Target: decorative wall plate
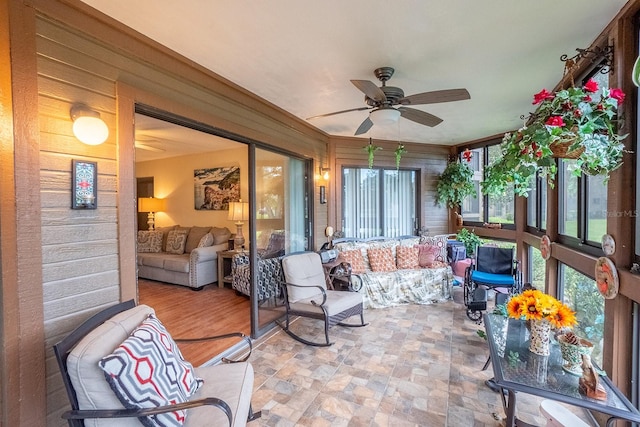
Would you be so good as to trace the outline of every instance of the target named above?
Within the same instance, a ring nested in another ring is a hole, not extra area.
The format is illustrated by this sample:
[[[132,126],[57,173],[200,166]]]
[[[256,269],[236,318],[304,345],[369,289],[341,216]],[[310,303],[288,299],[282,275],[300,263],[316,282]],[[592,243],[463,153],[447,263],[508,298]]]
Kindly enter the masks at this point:
[[[615,241],[613,237],[608,234],[606,234],[602,236],[602,243],[601,241],[603,251],[605,255],[609,256],[614,254],[616,249],[615,245]]]
[[[619,284],[619,279],[616,267],[610,259],[606,257],[599,257],[596,263],[595,272],[596,286],[605,299],[613,299],[618,294]]]
[[[551,243],[550,239],[548,235],[543,235],[540,242],[540,250],[542,257],[545,261],[549,259],[551,255]]]

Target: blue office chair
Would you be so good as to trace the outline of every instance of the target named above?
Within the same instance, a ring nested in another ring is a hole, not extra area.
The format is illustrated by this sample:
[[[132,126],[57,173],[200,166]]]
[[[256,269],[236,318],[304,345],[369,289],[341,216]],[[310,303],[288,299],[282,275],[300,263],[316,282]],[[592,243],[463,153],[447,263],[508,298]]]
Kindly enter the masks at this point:
[[[464,301],[467,308],[467,317],[477,322],[481,319],[482,313],[487,307],[487,290],[492,289],[499,293],[506,289],[508,295],[522,293],[522,278],[519,263],[514,256],[514,249],[489,246],[477,246],[475,262],[465,270]]]

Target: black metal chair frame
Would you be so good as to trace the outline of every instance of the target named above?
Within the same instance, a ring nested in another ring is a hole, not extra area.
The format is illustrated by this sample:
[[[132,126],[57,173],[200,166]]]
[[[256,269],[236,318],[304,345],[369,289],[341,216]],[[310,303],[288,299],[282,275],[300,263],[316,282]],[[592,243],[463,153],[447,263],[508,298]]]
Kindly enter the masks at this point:
[[[332,316],[328,315],[325,304],[327,300],[327,295],[325,289],[320,286],[297,285],[286,282],[283,286],[286,312],[284,325],[281,321],[278,321],[279,326],[290,336],[300,342],[309,345],[323,347],[329,346],[333,344],[329,338],[329,331],[330,327],[337,325],[349,327],[363,327],[368,325],[364,320],[364,315],[363,304],[359,304]],[[299,287],[304,288],[316,287],[322,295],[323,300],[319,303],[312,301],[312,305],[321,308],[322,312],[314,312],[291,309],[288,296],[287,286]],[[325,321],[324,322],[325,343],[312,342],[301,337],[293,332],[290,328],[291,317],[295,316],[306,317]],[[343,323],[342,320],[360,314],[361,324],[353,324]],[[339,293],[344,291],[335,291]]]
[[[467,309],[466,314],[469,319],[480,323],[482,316],[482,311],[487,309],[486,299],[477,299],[478,293],[476,292],[480,285],[486,288],[494,289],[506,287],[501,284],[493,284],[485,282],[477,283],[473,280],[472,275],[473,271],[479,269],[482,271],[482,266],[478,266],[478,262],[474,260],[473,264],[465,269],[464,286],[464,302]],[[510,274],[508,275],[514,278],[514,285],[508,287],[510,296],[522,292],[522,274],[520,268],[520,262],[513,257],[514,250],[510,249],[512,255],[509,268]],[[475,249],[477,257],[478,251],[483,248],[479,247]],[[508,249],[506,248],[491,248],[494,249]],[[505,264],[504,269],[508,268]]]
[[[76,392],[71,382],[67,366],[68,357],[73,348],[89,333],[97,327],[117,314],[136,307],[134,300],[130,300],[112,306],[97,313],[85,321],[61,341],[54,345],[53,349],[62,377],[72,409],[63,413],[62,418],[67,420],[70,427],[84,427],[84,419],[99,418],[135,418],[194,408],[206,405],[218,407],[227,415],[230,427],[233,423],[231,410],[228,404],[219,398],[209,397],[183,403],[156,407],[154,408],[124,409],[84,410],[79,409]],[[239,337],[245,340],[249,346],[249,354],[239,360],[221,359],[226,363],[244,362],[250,357],[252,349],[251,339],[242,333],[231,333],[222,335],[189,339],[175,339],[176,342],[196,342],[235,337]],[[252,421],[261,417],[261,410],[254,413],[250,405],[247,421]]]

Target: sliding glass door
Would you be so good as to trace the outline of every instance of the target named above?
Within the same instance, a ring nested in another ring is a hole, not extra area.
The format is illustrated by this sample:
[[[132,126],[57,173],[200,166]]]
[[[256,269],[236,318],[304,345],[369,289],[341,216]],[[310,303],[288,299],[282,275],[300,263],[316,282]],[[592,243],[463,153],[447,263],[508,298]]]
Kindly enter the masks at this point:
[[[272,276],[277,273],[277,258],[289,253],[307,250],[310,246],[308,183],[308,166],[306,160],[259,148],[255,148],[255,172],[254,176],[255,202],[254,206],[256,258],[253,263],[254,280],[255,298],[253,303],[257,305],[257,325],[258,331],[283,314],[284,310]]]

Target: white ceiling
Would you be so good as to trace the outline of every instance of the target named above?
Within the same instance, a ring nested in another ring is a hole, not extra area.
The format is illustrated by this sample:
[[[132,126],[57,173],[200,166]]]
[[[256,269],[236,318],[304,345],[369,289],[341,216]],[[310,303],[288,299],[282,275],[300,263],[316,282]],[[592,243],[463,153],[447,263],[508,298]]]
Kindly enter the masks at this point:
[[[532,111],[532,96],[543,88],[551,89],[562,78],[563,64],[559,59],[562,54],[575,55],[575,49],[588,47],[623,6],[627,0],[348,0],[277,0],[261,1],[239,0],[82,0],[88,4],[302,119],[326,113],[365,106],[363,94],[350,83],[351,79],[370,80],[380,86],[372,71],[380,66],[392,66],[397,71],[387,85],[401,87],[407,95],[440,89],[467,88],[471,96],[470,100],[413,107],[437,115],[445,121],[432,129],[401,118],[396,125],[373,127],[364,137],[424,143],[457,144],[505,132],[521,126],[520,116]],[[352,136],[369,112],[358,111],[327,117],[312,119],[308,122],[332,135]]]

